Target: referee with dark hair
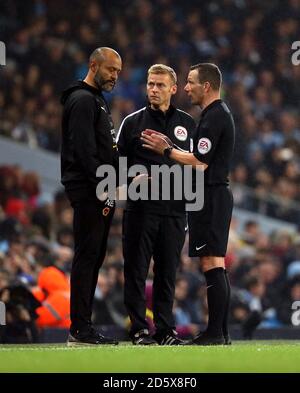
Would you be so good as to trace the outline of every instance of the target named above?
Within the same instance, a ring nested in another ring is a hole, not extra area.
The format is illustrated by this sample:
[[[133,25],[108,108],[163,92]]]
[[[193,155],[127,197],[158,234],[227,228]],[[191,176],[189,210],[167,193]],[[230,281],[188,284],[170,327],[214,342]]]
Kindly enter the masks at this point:
[[[142,138],[144,146],[158,153],[166,155],[177,162],[195,167],[200,164],[204,171],[204,206],[202,210],[194,212],[189,212],[189,253],[191,257],[200,257],[200,265],[205,276],[207,284],[207,297],[209,313],[209,319],[206,331],[196,336],[191,343],[198,345],[208,345],[231,344],[228,329],[228,319],[230,299],[230,285],[225,267],[224,259],[226,252],[233,205],[233,198],[229,186],[228,176],[234,148],[235,130],[233,118],[227,106],[220,98],[220,91],[222,79],[221,72],[216,65],[209,63],[202,63],[191,67],[185,89],[193,104],[202,107],[202,113],[194,139],[193,153],[186,153],[178,150],[157,135],[143,133]]]

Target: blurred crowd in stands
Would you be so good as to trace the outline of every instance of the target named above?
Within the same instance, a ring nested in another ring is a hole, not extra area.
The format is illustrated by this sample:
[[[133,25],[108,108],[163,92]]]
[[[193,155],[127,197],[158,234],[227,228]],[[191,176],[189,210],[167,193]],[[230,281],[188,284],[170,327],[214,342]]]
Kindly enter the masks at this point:
[[[73,0],[71,5],[69,1],[37,0],[1,0],[0,5],[0,40],[6,43],[7,65],[0,68],[0,134],[28,144],[32,148],[38,147],[56,152],[60,149],[61,116],[60,93],[69,83],[86,75],[88,55],[98,46],[111,46],[120,52],[124,61],[124,67],[114,92],[108,96],[116,129],[127,114],[145,105],[145,82],[148,66],[158,62],[173,66],[178,74],[179,89],[174,101],[178,107],[189,112],[197,119],[200,113],[196,107],[192,108],[183,90],[189,66],[202,61],[213,61],[221,67],[224,79],[222,95],[233,112],[238,127],[232,178],[236,206],[300,225],[300,117],[299,113],[300,91],[300,66],[293,66],[291,44],[300,38],[300,0],[221,0],[217,1],[175,0]],[[0,171],[0,301],[6,301],[8,314],[7,342],[23,335],[35,340],[38,334],[37,326],[68,326],[69,274],[73,251],[72,212],[63,194],[59,191],[51,200],[40,193],[40,183],[36,173],[25,173],[18,166],[1,166]],[[284,230],[270,234],[263,233],[256,221],[249,221],[240,231],[237,216],[232,223],[227,261],[233,286],[232,323],[242,324],[245,336],[251,336],[251,328],[259,323],[269,326],[291,325],[291,302],[300,298],[300,233],[292,235]],[[94,319],[97,324],[113,324],[126,329],[128,322],[123,303],[123,287],[121,233],[122,209],[117,209],[110,237],[108,254],[104,269],[100,273],[96,295]],[[196,261],[188,257],[186,244],[177,281],[174,311],[181,335],[187,336],[196,331],[198,325],[206,322],[205,286]],[[147,288],[148,316],[151,322],[151,274]]]
[[[7,324],[4,338],[5,342],[30,342],[38,340],[39,329],[46,327],[58,327],[67,328],[69,324],[69,306],[70,296],[69,277],[73,252],[72,211],[63,192],[59,191],[51,198],[46,198],[40,191],[39,179],[35,173],[27,172],[16,166],[1,166],[0,172],[0,301],[5,302],[7,309]],[[256,326],[269,327],[292,326],[292,303],[300,298],[300,234],[287,232],[283,229],[269,234],[264,233],[256,221],[247,221],[241,229],[238,225],[238,217],[233,217],[226,263],[233,287],[230,321],[232,325],[241,325],[244,337],[251,337]],[[123,303],[123,263],[121,237],[122,208],[118,207],[116,211],[109,238],[107,258],[99,276],[95,299],[93,321],[98,325],[116,326],[125,332],[130,324]],[[174,311],[178,331],[182,337],[189,337],[207,322],[206,287],[204,278],[199,269],[197,259],[188,258],[187,244],[188,236],[182,254],[177,278]],[[152,267],[148,279],[146,291],[148,321],[152,324],[151,292]]]

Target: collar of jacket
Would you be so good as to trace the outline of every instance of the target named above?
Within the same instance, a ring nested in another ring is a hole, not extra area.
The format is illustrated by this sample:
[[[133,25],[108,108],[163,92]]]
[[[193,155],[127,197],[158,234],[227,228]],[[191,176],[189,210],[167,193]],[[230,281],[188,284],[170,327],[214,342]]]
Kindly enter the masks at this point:
[[[215,100],[202,110],[201,115],[203,117],[205,113],[213,107],[222,102],[222,99],[217,99]]]
[[[176,108],[171,104],[166,112],[161,111],[160,109],[156,110],[152,109],[150,103],[147,104],[147,109],[150,113],[153,116],[159,118],[167,118],[171,117],[174,112],[175,112]]]
[[[100,97],[104,102],[108,113],[110,114],[110,109],[108,104],[103,94],[103,91],[90,85],[83,81],[80,81],[82,85],[82,89],[83,88],[90,91],[94,94]]]

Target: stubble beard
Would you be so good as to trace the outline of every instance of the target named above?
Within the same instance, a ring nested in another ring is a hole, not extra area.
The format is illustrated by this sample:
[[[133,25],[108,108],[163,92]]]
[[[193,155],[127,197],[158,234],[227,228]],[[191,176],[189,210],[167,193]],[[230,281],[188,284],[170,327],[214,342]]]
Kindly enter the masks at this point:
[[[106,80],[97,72],[95,76],[94,77],[94,82],[97,88],[102,91],[103,90],[107,92],[109,92],[113,89],[115,85],[110,85],[107,83],[111,81],[110,80]]]

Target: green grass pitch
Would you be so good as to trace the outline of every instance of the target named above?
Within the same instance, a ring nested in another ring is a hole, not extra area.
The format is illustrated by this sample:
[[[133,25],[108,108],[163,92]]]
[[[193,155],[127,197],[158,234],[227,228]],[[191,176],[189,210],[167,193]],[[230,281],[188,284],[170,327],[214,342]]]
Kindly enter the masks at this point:
[[[0,345],[0,372],[108,372],[112,373],[123,372],[163,372],[172,373],[195,372],[199,373],[222,372],[300,372],[300,341],[253,341],[251,342],[234,342],[232,346],[196,347],[198,346],[166,347],[153,346],[151,347],[133,346],[125,343],[118,346],[82,347],[68,348],[64,344],[25,345]]]

